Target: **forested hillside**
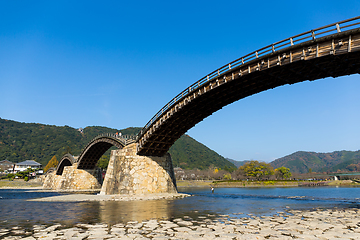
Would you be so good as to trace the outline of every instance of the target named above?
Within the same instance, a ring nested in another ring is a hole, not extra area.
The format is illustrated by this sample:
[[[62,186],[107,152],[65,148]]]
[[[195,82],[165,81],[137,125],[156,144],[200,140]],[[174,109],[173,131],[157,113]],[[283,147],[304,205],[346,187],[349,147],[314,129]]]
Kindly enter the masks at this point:
[[[68,126],[61,127],[34,123],[22,123],[10,120],[0,119],[0,160],[8,160],[14,162],[20,162],[26,160],[36,160],[45,166],[55,154],[59,161],[63,155],[69,152],[75,156],[80,154],[82,149],[91,139],[100,134],[105,133],[111,133],[120,132],[124,135],[136,135],[140,130],[140,128],[115,129],[96,126],[84,128],[82,132]],[[169,152],[171,153],[174,166],[180,166],[184,168],[193,168],[206,169],[211,165],[222,168],[226,167],[234,167],[234,165],[215,152],[188,136],[184,135],[173,145]]]
[[[299,151],[290,155],[283,157],[271,162],[271,165],[276,168],[283,166],[290,168],[291,172],[296,173],[308,173],[309,171],[316,172],[335,172],[339,170],[344,171],[360,171],[360,151],[337,151],[329,153],[323,153],[309,152]]]
[[[169,151],[172,157],[174,167],[177,166],[186,169],[192,169],[196,168],[201,169],[207,169],[210,165],[218,168],[225,169],[231,167],[235,168],[235,165],[227,160],[226,159],[204,145],[198,142],[192,138],[187,135],[183,135],[180,139],[178,139],[175,143],[170,149]]]
[[[251,161],[249,160],[239,161],[228,158],[225,159],[232,163],[238,168],[244,165],[246,163]]]

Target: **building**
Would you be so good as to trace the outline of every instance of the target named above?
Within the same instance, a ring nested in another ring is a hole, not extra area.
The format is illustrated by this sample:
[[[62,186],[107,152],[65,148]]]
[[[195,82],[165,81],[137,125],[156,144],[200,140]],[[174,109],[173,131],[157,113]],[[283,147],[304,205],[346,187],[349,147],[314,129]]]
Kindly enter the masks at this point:
[[[0,170],[3,171],[12,171],[14,165],[15,164],[7,160],[2,160],[4,161],[0,161]]]
[[[175,167],[174,169],[174,173],[177,180],[183,180],[187,178],[187,175],[186,175],[184,170],[183,169],[179,167]]]
[[[37,169],[42,168],[42,165],[39,163],[33,160],[28,160],[18,163],[15,164],[15,168],[14,170],[15,172],[24,171],[28,169],[28,168]]]

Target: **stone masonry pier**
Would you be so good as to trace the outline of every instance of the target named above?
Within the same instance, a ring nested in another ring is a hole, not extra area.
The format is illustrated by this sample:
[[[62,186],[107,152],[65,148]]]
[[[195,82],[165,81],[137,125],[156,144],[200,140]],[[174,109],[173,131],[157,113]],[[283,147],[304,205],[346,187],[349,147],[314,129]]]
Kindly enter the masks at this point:
[[[109,163],[103,185],[102,184],[101,195],[124,194],[140,194],[163,193],[177,193],[176,181],[175,178],[170,154],[168,152],[164,157],[142,156],[136,155],[136,143],[127,146],[122,149],[112,151],[111,154]]]
[[[75,163],[71,166],[65,166],[62,175],[56,175],[56,171],[51,173],[46,176],[43,186],[44,189],[61,190],[77,191],[78,190],[91,190],[100,189],[101,186],[98,181],[93,175],[94,170],[87,170],[77,169],[77,163]]]
[[[136,155],[136,143],[128,145],[121,149],[112,151],[104,181],[102,187],[96,177],[95,170],[78,169],[78,162],[74,162],[72,166],[65,166],[61,175],[57,175],[55,171],[48,174],[44,181],[43,188],[48,189],[66,191],[74,191],[101,190],[100,195],[139,195],[157,193],[177,193],[177,188],[170,154],[168,152],[164,157],[142,156]]]

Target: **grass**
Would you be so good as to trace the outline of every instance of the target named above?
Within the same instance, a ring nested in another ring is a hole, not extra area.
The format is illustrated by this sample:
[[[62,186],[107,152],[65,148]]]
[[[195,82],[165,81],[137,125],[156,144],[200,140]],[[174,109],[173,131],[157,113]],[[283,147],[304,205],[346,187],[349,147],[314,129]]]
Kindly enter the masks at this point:
[[[15,179],[12,181],[5,179],[4,180],[0,180],[0,188],[27,188],[42,187],[42,183],[37,181],[29,181],[27,182],[22,179]]]
[[[177,183],[177,187],[211,187],[209,186],[213,185],[213,181],[211,180],[177,180],[176,183]]]
[[[351,180],[338,180],[336,181],[332,181],[327,184],[330,186],[350,186],[348,185],[355,186],[360,186],[360,184],[355,182]]]
[[[285,180],[283,181],[278,180],[274,181],[275,180],[255,181],[249,181],[235,180],[232,180],[228,181],[214,181],[214,184],[218,187],[289,187],[298,186],[298,182],[296,181]]]

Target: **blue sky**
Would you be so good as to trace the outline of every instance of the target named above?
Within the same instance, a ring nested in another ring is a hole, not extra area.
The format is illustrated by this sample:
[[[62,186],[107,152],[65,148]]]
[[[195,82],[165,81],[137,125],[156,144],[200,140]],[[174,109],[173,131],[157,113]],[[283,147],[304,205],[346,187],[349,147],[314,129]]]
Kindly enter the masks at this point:
[[[261,47],[305,31],[359,15],[360,2],[351,0],[342,5],[337,1],[305,1],[89,1],[0,1],[0,118],[24,122],[77,127],[102,126],[120,129],[128,127],[142,127],[167,102],[192,83],[221,66]],[[299,151],[331,152],[337,150],[360,150],[360,75],[353,75],[334,79],[326,79],[285,86],[257,94],[224,107],[188,131],[189,135],[224,156],[237,160],[254,159],[268,161]]]

